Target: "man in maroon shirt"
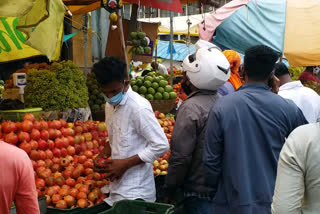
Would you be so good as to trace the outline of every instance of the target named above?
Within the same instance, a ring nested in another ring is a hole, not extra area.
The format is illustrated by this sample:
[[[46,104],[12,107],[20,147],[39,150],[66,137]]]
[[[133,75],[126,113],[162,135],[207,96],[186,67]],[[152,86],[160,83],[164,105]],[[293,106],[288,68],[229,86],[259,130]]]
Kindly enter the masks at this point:
[[[37,197],[33,167],[31,162],[27,154],[22,150],[12,145],[6,143],[0,140],[0,214],[10,214],[11,205],[13,201],[15,202],[16,210],[18,214],[40,214],[39,209]]]
[[[300,75],[299,80],[303,83],[307,81],[311,81],[315,82],[320,83],[319,78],[318,80],[317,74],[318,74],[320,70],[319,66],[311,66],[307,67],[305,71]]]

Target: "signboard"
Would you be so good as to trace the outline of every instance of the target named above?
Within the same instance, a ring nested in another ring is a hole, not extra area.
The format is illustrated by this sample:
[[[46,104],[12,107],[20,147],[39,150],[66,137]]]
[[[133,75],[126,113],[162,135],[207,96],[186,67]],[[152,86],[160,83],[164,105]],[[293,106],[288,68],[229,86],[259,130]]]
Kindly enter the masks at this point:
[[[37,50],[34,49],[29,46],[25,45],[25,40],[26,38],[24,34],[20,31],[16,29],[16,27],[18,23],[18,18],[14,17],[0,17],[0,62],[4,62],[21,59],[39,55],[43,55],[42,53]]]

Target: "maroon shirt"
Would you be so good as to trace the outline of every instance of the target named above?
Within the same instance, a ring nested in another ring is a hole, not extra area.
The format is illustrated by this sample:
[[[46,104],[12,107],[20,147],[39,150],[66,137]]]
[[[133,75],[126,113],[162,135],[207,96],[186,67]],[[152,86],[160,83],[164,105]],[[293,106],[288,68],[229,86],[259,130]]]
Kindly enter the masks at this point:
[[[300,81],[313,81],[319,83],[320,83],[320,82],[317,76],[308,72],[304,71],[303,74],[302,72],[299,78]]]

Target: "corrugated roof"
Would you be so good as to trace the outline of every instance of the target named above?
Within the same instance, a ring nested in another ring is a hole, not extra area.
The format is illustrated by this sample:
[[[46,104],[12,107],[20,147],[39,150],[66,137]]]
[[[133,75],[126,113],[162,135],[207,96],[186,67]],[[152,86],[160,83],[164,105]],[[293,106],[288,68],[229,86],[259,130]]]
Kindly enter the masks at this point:
[[[188,54],[188,48],[186,44],[180,43],[173,43],[174,48],[176,52],[176,53],[173,54],[173,60],[176,61],[183,61]],[[169,41],[163,41],[159,40],[157,44],[157,57],[165,59],[170,59],[170,53],[168,53]],[[190,47],[190,54],[196,53],[195,52],[196,50],[194,45],[191,44]],[[153,56],[155,56],[156,55],[154,51]]]

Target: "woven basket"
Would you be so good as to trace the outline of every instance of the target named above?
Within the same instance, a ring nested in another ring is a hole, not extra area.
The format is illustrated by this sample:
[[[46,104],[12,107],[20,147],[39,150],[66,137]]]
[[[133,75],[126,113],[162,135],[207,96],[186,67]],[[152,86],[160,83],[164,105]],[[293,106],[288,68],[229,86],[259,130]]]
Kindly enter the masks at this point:
[[[151,104],[154,111],[158,111],[162,113],[166,113],[165,114],[170,112],[170,111],[176,107],[175,100],[176,99],[171,99],[173,100],[154,100],[150,101]]]

